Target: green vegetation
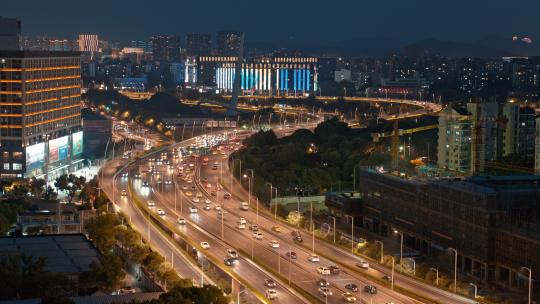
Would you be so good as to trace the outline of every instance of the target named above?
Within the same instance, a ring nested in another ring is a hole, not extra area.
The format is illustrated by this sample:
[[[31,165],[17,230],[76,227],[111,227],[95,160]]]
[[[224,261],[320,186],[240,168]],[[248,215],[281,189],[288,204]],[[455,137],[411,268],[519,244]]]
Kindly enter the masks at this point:
[[[220,289],[211,285],[206,285],[202,287],[180,287],[178,286],[173,288],[168,292],[160,295],[159,299],[146,302],[148,304],[190,304],[194,303],[203,304],[227,304],[231,302],[229,300]]]
[[[49,272],[45,270],[46,264],[46,259],[41,257],[37,258],[18,254],[0,254],[0,300],[35,298],[65,298],[73,288],[71,282],[66,276]]]
[[[390,155],[381,150],[377,151],[371,140],[370,134],[366,131],[355,131],[348,127],[346,123],[341,122],[335,117],[318,125],[314,131],[304,130],[298,130],[290,136],[278,139],[273,131],[262,131],[245,140],[245,147],[233,156],[242,160],[242,169],[251,168],[255,169],[254,191],[259,198],[269,199],[269,189],[267,181],[280,189],[280,195],[311,194],[322,194],[331,189],[337,190],[341,186],[345,189],[351,189],[354,166],[388,165],[390,161]],[[234,168],[237,176],[239,167],[236,161]]]

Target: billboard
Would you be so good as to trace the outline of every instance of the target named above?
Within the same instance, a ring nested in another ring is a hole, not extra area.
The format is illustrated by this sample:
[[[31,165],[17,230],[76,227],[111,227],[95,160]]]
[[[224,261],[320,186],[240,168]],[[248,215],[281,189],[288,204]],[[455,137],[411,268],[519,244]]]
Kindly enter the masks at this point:
[[[69,143],[68,136],[66,136],[55,139],[49,141],[49,162],[53,163],[54,162],[60,161],[65,159],[68,157]]]
[[[41,143],[26,147],[26,170],[31,170],[42,167],[44,165],[45,159],[45,143]]]
[[[72,155],[77,155],[82,153],[83,151],[83,132],[81,131],[73,134],[72,135]]]

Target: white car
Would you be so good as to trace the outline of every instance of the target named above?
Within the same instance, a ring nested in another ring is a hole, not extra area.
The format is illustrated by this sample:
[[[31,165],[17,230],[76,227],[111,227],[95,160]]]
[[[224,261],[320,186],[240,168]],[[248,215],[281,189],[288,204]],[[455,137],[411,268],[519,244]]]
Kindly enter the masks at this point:
[[[317,273],[321,275],[330,275],[331,273],[329,268],[324,266],[322,266],[317,268]]]
[[[246,227],[246,225],[241,223],[237,223],[236,228],[241,229],[245,229]]]
[[[254,232],[253,235],[253,237],[258,240],[261,240],[263,237],[262,233],[257,231],[258,232]]]
[[[123,174],[122,172],[122,177],[128,177],[129,175],[129,173],[128,172],[124,172]]]
[[[207,204],[202,208],[206,211],[212,210],[210,209],[212,208],[211,205]]]
[[[320,287],[318,290],[321,295],[325,297],[332,296],[333,294],[331,290],[327,287]]]
[[[269,246],[273,248],[279,248],[280,246],[278,241],[277,240],[273,240],[269,242]]]
[[[236,250],[232,249],[227,249],[227,255],[229,258],[236,259],[238,258],[238,254]]]
[[[200,243],[201,247],[204,249],[209,249],[210,247],[209,243],[205,241],[204,241]]]
[[[197,212],[197,208],[193,207],[190,207],[189,212],[193,214],[197,213],[198,211]]]
[[[199,203],[200,201],[200,199],[196,197],[191,200],[195,203]]]
[[[196,197],[201,198],[203,197],[203,194],[201,192],[197,192]]]
[[[238,223],[243,224],[245,225],[247,222],[245,218],[239,218]]]
[[[311,255],[308,257],[308,261],[314,263],[316,263],[320,262],[320,259],[318,255]]]
[[[368,269],[369,267],[369,263],[366,261],[362,260],[356,263],[357,268],[358,267],[364,269]]]
[[[220,205],[216,205],[214,208],[215,210],[220,211],[222,210],[220,209],[222,209]]]
[[[170,180],[166,180],[165,183],[167,185],[171,185],[172,183],[172,181]]]
[[[152,208],[155,207],[155,202],[151,200],[148,200],[147,203],[148,207]]]
[[[270,300],[273,300],[278,298],[278,294],[277,290],[273,289],[267,289],[265,292],[265,297]]]
[[[186,220],[183,218],[178,218],[178,224],[183,225],[185,225],[186,224]]]
[[[204,203],[205,201],[205,204],[210,204],[213,202],[209,199],[205,199]]]
[[[158,209],[157,212],[158,215],[163,216],[165,215],[165,211],[161,209]]]

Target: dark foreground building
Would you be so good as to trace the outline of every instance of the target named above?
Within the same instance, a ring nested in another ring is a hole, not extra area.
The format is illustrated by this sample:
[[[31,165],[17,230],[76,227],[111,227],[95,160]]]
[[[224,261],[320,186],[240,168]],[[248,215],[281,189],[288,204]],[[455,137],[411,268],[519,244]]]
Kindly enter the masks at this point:
[[[458,266],[462,272],[476,277],[481,280],[495,282],[510,288],[519,288],[527,285],[527,277],[521,274],[521,267],[532,267],[533,273],[540,268],[540,176],[517,176],[473,177],[461,180],[455,179],[432,179],[402,178],[369,169],[364,169],[359,172],[360,206],[355,208],[358,223],[365,228],[383,235],[388,235],[396,230],[404,233],[404,240],[407,245],[429,255],[433,255],[454,248],[458,250]]]

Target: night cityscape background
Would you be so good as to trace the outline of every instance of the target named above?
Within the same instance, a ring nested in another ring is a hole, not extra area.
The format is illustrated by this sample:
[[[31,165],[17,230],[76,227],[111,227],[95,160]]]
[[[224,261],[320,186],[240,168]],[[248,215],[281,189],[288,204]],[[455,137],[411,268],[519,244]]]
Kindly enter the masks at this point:
[[[28,0],[29,10],[18,3],[2,3],[0,27],[0,303],[8,303],[410,303],[539,303],[540,233],[540,30],[535,19],[540,3],[528,0],[479,2],[390,1],[380,2],[275,1],[271,3],[204,1],[169,1],[151,4],[144,1],[76,3],[60,0],[50,3]]]

